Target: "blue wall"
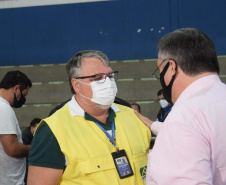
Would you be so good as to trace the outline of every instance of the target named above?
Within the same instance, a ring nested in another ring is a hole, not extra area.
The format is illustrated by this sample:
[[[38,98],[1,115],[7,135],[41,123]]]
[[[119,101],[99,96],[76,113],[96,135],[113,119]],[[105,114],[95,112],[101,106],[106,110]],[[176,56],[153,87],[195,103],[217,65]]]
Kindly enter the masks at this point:
[[[123,60],[138,59],[157,58],[156,43],[164,35],[169,32],[182,27],[192,27],[199,28],[210,36],[215,43],[218,55],[226,55],[226,10],[226,0],[159,0],[117,0],[115,1],[109,1],[59,5],[19,8],[5,9],[0,9],[0,66],[13,65],[47,64],[56,63],[65,63],[80,50],[91,49],[101,50],[109,56],[110,60]]]

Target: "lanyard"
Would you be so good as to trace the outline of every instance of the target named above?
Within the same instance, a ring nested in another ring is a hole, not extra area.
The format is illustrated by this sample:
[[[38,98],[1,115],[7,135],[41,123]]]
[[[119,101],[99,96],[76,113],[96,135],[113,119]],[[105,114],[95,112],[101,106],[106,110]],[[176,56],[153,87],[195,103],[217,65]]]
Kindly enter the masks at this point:
[[[110,141],[114,146],[116,146],[115,139],[115,127],[113,119],[111,123],[112,125],[112,136],[99,124],[96,122],[95,123],[106,135]]]

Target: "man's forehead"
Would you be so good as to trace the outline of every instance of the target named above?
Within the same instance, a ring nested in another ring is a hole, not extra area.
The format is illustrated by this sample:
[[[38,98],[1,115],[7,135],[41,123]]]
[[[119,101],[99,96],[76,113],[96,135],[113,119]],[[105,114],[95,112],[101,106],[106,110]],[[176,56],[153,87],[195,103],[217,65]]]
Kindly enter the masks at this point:
[[[161,99],[165,99],[163,95],[164,94],[162,94],[158,96],[159,101]]]
[[[138,108],[138,105],[134,104],[130,106]]]
[[[84,61],[82,62],[81,69],[81,74],[87,74],[89,75],[101,73],[107,73],[112,72],[112,70],[110,66],[106,66],[106,65],[102,60],[98,58],[93,58],[95,57],[91,58],[92,57],[88,58],[84,58]]]

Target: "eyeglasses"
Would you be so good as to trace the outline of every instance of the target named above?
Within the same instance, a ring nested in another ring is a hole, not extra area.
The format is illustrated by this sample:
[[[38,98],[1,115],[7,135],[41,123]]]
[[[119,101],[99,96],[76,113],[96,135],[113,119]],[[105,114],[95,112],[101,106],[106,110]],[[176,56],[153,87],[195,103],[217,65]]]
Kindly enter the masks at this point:
[[[117,80],[118,72],[119,71],[112,71],[114,72],[106,73],[101,73],[89,76],[85,76],[74,78],[77,79],[82,79],[89,78],[93,78],[93,81],[96,81],[98,83],[104,83],[106,79],[106,77],[109,77],[110,80]]]
[[[176,61],[173,59],[167,58],[165,59],[161,62],[161,63],[152,74],[153,77],[159,79],[160,79],[160,72],[159,68],[162,64],[163,65],[164,62],[164,67],[169,61],[170,60]],[[168,60],[168,61],[167,62],[167,60]]]

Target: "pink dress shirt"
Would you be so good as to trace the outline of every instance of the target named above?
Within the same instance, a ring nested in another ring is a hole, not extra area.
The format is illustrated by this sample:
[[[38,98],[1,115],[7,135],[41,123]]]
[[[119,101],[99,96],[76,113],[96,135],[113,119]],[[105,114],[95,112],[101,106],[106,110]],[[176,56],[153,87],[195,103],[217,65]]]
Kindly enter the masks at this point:
[[[209,75],[194,82],[188,87],[183,92],[177,100],[161,128],[159,132],[153,149],[148,156],[148,163],[146,184],[149,185],[203,185],[226,185],[226,85],[219,79],[218,75]]]

